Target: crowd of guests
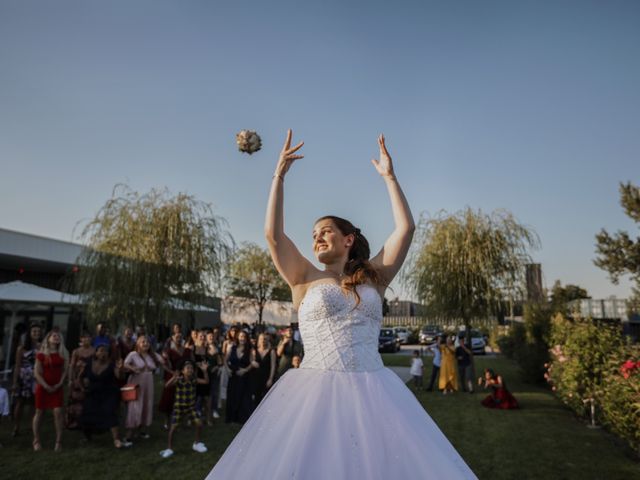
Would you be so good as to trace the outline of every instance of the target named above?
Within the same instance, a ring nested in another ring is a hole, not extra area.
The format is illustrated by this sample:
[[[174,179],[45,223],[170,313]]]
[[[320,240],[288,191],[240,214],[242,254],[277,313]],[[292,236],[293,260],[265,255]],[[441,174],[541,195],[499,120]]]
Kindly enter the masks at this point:
[[[460,390],[474,394],[475,372],[473,354],[472,349],[467,346],[464,336],[458,336],[456,346],[455,336],[444,335],[437,338],[434,344],[426,348],[433,356],[433,362],[430,379],[426,391],[432,391],[435,385],[444,395],[451,394]],[[486,369],[482,377],[477,379],[477,385],[483,387],[492,392],[480,403],[487,408],[511,409],[518,408],[517,400],[508,390],[503,377],[490,369]],[[416,390],[423,390],[422,384],[424,364],[419,350],[414,350],[410,372]]]
[[[33,406],[32,427],[34,452],[41,450],[40,430],[45,411],[52,410],[55,430],[55,452],[62,449],[63,430],[80,430],[88,441],[97,433],[110,432],[115,448],[128,448],[136,438],[148,438],[155,411],[154,387],[158,376],[162,375],[162,392],[157,406],[168,434],[168,448],[160,453],[165,458],[173,455],[173,439],[177,427],[182,421],[195,428],[194,451],[207,452],[200,438],[203,426],[212,426],[224,407],[226,422],[244,423],[278,378],[290,368],[298,368],[303,354],[302,344],[289,327],[278,337],[274,334],[253,331],[247,326],[232,326],[223,334],[220,329],[195,329],[184,334],[180,324],[172,325],[169,338],[159,343],[141,327],[125,327],[116,339],[110,334],[106,324],[99,322],[93,335],[86,331],[81,334],[78,346],[69,355],[60,331],[53,329],[45,335],[40,325],[32,324],[17,349],[11,391],[14,436],[21,433],[25,407]]]

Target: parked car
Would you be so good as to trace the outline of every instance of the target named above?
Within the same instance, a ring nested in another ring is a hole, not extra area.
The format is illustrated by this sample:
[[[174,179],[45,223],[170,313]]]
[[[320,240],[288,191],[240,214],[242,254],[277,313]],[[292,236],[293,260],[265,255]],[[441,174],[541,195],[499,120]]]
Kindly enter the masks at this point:
[[[398,337],[392,328],[384,328],[380,330],[379,339],[379,352],[395,353],[400,350],[400,342]]]
[[[480,331],[473,329],[471,331],[471,349],[474,355],[480,354],[483,355],[486,353],[485,348],[487,344],[485,338]],[[460,329],[458,336],[463,337],[467,334],[464,326],[463,325]]]
[[[401,344],[407,344],[411,332],[410,332],[408,328],[404,327],[394,327],[393,329],[395,333],[398,337]]]
[[[424,345],[429,345],[435,342],[438,336],[441,336],[443,333],[441,329],[436,325],[427,325],[421,328],[419,335],[419,342]]]

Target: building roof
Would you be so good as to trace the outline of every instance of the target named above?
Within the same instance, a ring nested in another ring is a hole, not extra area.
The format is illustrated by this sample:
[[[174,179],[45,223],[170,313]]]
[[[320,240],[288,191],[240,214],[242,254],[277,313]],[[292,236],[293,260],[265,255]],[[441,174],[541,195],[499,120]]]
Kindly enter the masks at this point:
[[[14,281],[8,283],[0,284],[0,302],[40,304],[79,304],[80,302],[78,295],[65,294],[58,291],[38,286],[20,281]]]
[[[82,245],[70,242],[0,228],[0,263],[7,265],[41,269],[45,271],[57,271],[75,263],[84,249]]]

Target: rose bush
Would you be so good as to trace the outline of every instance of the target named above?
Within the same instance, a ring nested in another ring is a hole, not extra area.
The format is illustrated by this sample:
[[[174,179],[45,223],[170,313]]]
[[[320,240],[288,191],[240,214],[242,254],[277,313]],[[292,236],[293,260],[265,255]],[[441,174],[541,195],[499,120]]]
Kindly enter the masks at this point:
[[[580,416],[585,418],[590,416],[590,400],[593,399],[596,409],[595,413],[597,421],[628,442],[631,447],[637,450],[640,448],[640,360],[639,346],[628,343],[622,335],[619,325],[612,325],[604,322],[598,323],[590,319],[568,319],[559,314],[553,318],[551,333],[551,361],[546,364],[547,370],[545,377],[558,397]]]

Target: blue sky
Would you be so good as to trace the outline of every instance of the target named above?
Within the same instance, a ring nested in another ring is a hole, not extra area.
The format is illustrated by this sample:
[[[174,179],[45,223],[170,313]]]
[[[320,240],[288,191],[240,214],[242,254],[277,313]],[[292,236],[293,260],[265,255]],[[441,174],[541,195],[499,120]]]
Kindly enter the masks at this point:
[[[263,244],[263,212],[275,163],[287,128],[294,128],[294,139],[303,139],[305,158],[293,167],[286,180],[286,230],[306,255],[311,255],[311,230],[314,219],[328,212],[349,218],[359,225],[377,251],[393,225],[385,188],[369,161],[377,154],[376,135],[385,133],[399,178],[416,217],[422,212],[453,211],[469,206],[487,211],[505,207],[538,232],[543,246],[533,257],[543,265],[545,282],[578,283],[596,297],[629,294],[629,283],[612,286],[605,273],[593,266],[595,235],[600,228],[638,230],[619,208],[618,182],[640,182],[640,2],[565,1],[347,2],[85,1],[0,0],[0,221],[1,227],[69,240],[77,222],[94,215],[120,181],[139,191],[166,186],[173,192],[184,191],[215,205],[216,212],[228,219],[234,238]],[[242,128],[256,129],[263,137],[263,150],[250,157],[236,151],[235,133]]]

